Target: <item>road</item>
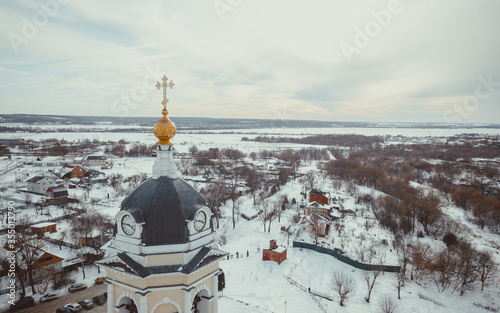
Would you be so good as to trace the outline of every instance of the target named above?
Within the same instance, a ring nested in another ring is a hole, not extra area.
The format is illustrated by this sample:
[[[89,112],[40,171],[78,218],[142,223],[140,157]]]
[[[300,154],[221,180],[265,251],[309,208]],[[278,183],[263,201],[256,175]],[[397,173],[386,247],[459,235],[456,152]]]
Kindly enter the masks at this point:
[[[107,284],[102,284],[100,285],[96,285],[90,286],[83,290],[70,293],[62,295],[57,299],[49,302],[43,303],[39,303],[39,299],[42,295],[35,296],[35,306],[31,308],[17,311],[23,313],[54,313],[58,308],[63,306],[68,303],[78,302],[82,300],[87,299],[91,301],[94,296],[101,294],[107,290]],[[87,311],[90,313],[106,313],[107,307],[106,303],[102,305],[94,304],[94,308]],[[87,312],[83,310],[79,312]]]

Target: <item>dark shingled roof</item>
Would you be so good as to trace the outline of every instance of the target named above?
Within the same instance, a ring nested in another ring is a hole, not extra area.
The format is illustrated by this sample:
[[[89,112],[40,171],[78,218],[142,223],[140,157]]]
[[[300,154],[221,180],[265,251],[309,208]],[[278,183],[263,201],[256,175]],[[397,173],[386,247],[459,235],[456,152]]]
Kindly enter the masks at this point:
[[[48,176],[41,175],[37,175],[27,180],[26,182],[35,183],[37,183]],[[51,179],[53,179],[52,177]]]
[[[53,195],[55,198],[62,197],[66,197],[68,196],[68,192],[64,185],[56,185],[58,186],[49,187],[48,190],[50,189],[51,190]]]
[[[206,205],[206,201],[194,188],[181,178],[172,178],[167,176],[163,176],[156,179],[149,179],[136,188],[122,203],[121,210],[126,210],[135,218],[138,223],[144,222],[144,230],[142,234],[141,242],[146,245],[156,245],[186,243],[189,239],[189,232],[185,221],[193,219],[194,215],[202,206]]]
[[[86,160],[105,160],[106,158],[105,156],[99,155],[89,155]]]
[[[316,189],[312,189],[310,192],[310,194],[325,195],[326,195],[326,192],[323,191],[319,189],[314,188]]]

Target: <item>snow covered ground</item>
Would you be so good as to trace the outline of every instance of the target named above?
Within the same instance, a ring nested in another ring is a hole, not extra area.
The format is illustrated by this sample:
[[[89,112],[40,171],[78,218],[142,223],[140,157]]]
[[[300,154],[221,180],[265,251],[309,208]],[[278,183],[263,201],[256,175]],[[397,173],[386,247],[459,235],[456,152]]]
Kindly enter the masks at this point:
[[[364,300],[367,290],[362,271],[349,266],[330,256],[302,249],[291,247],[293,238],[287,243],[287,237],[280,230],[281,226],[290,226],[292,215],[296,213],[296,208],[284,212],[280,221],[273,221],[270,233],[264,232],[262,223],[257,218],[251,221],[239,217],[234,230],[230,219],[232,202],[228,201],[222,208],[223,217],[217,233],[228,241],[220,247],[234,256],[230,259],[220,261],[226,276],[226,288],[220,301],[219,312],[286,312],[301,312],[322,312],[318,305],[307,292],[288,282],[285,276],[290,276],[299,284],[314,291],[331,296],[335,300],[317,299],[326,312],[379,312],[378,301],[385,294],[397,299],[396,275],[391,272],[378,276],[370,304]],[[301,136],[319,133],[354,133],[368,135],[385,135],[430,136],[436,130],[428,129],[359,128],[355,129],[332,128],[328,129],[280,129],[236,130],[234,134],[225,134],[221,131],[204,134],[192,132],[179,133],[175,138],[175,148],[181,152],[187,152],[192,145],[197,145],[201,151],[213,147],[223,148],[227,147],[238,148],[246,153],[263,149],[275,149],[279,147],[302,147],[306,145],[280,144],[271,144],[241,141],[241,137],[251,133],[281,134]],[[473,304],[500,310],[500,291],[498,276],[482,293],[477,286],[463,296],[448,291],[440,293],[433,285],[421,286],[408,281],[401,293],[402,300],[396,300],[399,312],[491,312]],[[358,239],[363,233],[367,237],[366,241],[387,239],[389,244],[386,248],[386,265],[396,265],[396,255],[391,251],[390,234],[376,225],[366,231],[365,222],[373,216],[367,210],[362,217],[345,217],[345,233],[351,236],[344,244],[344,249],[351,258],[356,259],[356,250],[359,246]],[[125,138],[129,141],[138,141],[149,144],[157,140],[151,133],[55,133],[21,134],[2,133],[3,138],[21,137],[36,140],[51,138],[71,140],[85,139],[114,140]],[[493,250],[496,261],[500,262],[499,248],[500,237],[480,229],[469,221],[464,211],[452,205],[446,205],[443,212],[464,225],[470,230],[470,240],[480,249]],[[124,196],[118,196],[111,188],[96,185],[90,190],[70,189],[70,197],[81,197],[88,192],[90,198],[102,199],[95,209],[113,217],[118,211]],[[124,177],[145,173],[150,175],[154,158],[123,158],[113,160],[114,168],[105,171],[106,175],[121,173]],[[345,271],[355,279],[356,288],[344,307],[339,306],[339,298],[332,288],[331,278],[334,271]],[[288,259],[281,264],[262,261],[262,249],[267,248],[272,238],[288,249]],[[0,176],[0,186],[14,185],[16,176],[30,176],[50,169],[26,166]],[[343,198],[346,209],[363,210],[362,206],[356,205],[353,198],[344,189],[334,190],[331,181],[318,179],[317,187],[332,191],[333,195]],[[271,197],[271,201],[283,195],[299,200],[302,186],[296,181],[283,186],[279,192]],[[81,271],[72,274],[76,280],[91,284],[99,274],[96,267],[85,267],[86,280]],[[475,132],[500,134],[498,129],[442,129],[448,136]],[[249,195],[241,197],[240,212],[251,216],[257,212]],[[18,213],[35,217],[37,221],[45,221],[49,216],[36,214],[33,208]],[[333,231],[328,239],[333,246],[338,247],[340,238]],[[65,214],[59,209],[51,206],[49,215],[53,217]],[[361,193],[378,193],[365,187],[358,187]],[[315,169],[315,163],[300,168],[304,171]],[[10,161],[0,158],[0,166],[8,166]],[[69,229],[69,225],[61,224],[59,230]],[[307,236],[301,235],[301,239],[308,240]],[[197,183],[196,189],[204,187]],[[52,247],[56,253],[59,247]],[[70,253],[60,250],[61,254]]]

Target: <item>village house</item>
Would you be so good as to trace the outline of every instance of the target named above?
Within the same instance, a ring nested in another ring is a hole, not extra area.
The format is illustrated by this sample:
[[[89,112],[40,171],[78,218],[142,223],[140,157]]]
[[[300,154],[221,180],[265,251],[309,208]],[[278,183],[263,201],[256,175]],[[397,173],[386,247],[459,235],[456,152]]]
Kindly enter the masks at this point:
[[[107,165],[107,157],[103,155],[89,155],[83,162],[82,164],[85,166],[92,167],[103,167]]]
[[[271,240],[270,243],[270,248],[268,249],[263,249],[263,255],[262,260],[265,261],[274,261],[280,264],[287,258],[287,249],[283,247],[278,247],[276,241],[277,240]]]
[[[310,214],[302,217],[299,223],[300,231],[312,234],[313,236],[324,237],[329,233],[331,220],[327,217],[320,214]]]
[[[60,177],[64,179],[79,178],[84,177],[86,174],[87,170],[81,166],[80,165],[66,164],[60,169],[59,173]]]
[[[308,205],[304,207],[304,215],[315,214],[320,214],[325,216],[329,216],[330,214],[331,209],[327,206],[325,204],[314,201],[315,202],[312,202],[308,203]]]
[[[33,278],[35,284],[47,279],[50,275],[57,274],[62,272],[62,264],[63,258],[50,253],[43,250],[37,250],[34,257],[34,262],[32,266],[31,265]],[[18,258],[18,264],[25,270],[27,269],[27,266],[25,262],[22,258],[21,253],[18,252],[17,256]],[[24,273],[26,280],[28,277],[26,270]]]
[[[56,185],[58,186],[53,186],[48,188],[45,193],[45,196],[50,198],[57,199],[67,199],[68,195],[68,192],[65,186],[63,185]]]
[[[3,210],[3,208],[7,209],[7,203],[10,202],[14,202],[14,209],[19,210],[27,208],[26,204],[27,196],[29,199],[32,195],[28,193],[27,194],[19,193],[18,190],[12,188],[8,188],[3,191],[0,191],[0,199],[5,200],[7,200],[0,205],[0,206]]]
[[[66,164],[70,164],[72,163],[74,159],[71,154],[71,156],[49,156],[42,159],[38,159],[34,161],[33,165],[39,167],[48,167],[61,166]]]
[[[30,192],[38,194],[45,194],[45,191],[51,186],[55,185],[56,181],[56,178],[50,175],[39,174],[27,180],[27,191]]]
[[[53,233],[57,232],[57,230],[56,223],[50,222],[42,222],[44,223],[40,223],[33,225],[30,226],[32,236],[33,235],[37,235],[40,239],[46,233]]]
[[[321,203],[327,205],[329,205],[329,199],[330,193],[328,192],[323,191],[319,189],[312,189],[310,193],[309,194],[309,202],[314,202]]]

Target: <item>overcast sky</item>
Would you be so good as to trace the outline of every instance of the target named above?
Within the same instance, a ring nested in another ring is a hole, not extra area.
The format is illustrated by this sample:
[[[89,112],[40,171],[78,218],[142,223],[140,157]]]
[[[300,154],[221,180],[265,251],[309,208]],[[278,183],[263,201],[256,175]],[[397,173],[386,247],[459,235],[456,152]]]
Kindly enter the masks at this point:
[[[500,123],[500,0],[403,0],[397,1],[359,0],[298,0],[100,1],[55,0],[25,1],[0,1],[0,52],[0,113],[24,113],[77,115],[160,116],[162,95],[154,86],[165,71],[175,84],[174,90],[168,90],[170,116],[302,119],[315,119],[336,121]]]

